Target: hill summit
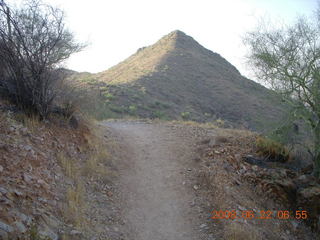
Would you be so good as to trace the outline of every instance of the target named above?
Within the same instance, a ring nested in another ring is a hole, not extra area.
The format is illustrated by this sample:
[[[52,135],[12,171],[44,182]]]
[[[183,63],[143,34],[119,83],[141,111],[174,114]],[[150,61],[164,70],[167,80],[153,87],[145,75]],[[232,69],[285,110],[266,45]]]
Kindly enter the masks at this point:
[[[231,125],[248,127],[255,130],[264,128],[266,122],[270,123],[279,120],[284,111],[284,107],[276,94],[272,91],[253,81],[243,77],[236,68],[220,55],[205,48],[192,38],[181,31],[177,30],[170,33],[151,46],[141,48],[134,54],[122,62],[106,71],[99,73],[94,77],[99,81],[106,84],[103,94],[110,113],[116,116],[122,116],[128,114],[140,117],[192,120],[206,122],[222,119]]]

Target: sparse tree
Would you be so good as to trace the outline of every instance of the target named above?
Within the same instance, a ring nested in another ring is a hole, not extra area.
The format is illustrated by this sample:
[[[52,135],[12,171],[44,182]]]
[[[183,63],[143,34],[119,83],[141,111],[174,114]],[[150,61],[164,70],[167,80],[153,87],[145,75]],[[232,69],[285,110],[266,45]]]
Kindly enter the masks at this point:
[[[265,23],[260,24],[257,30],[247,33],[244,39],[245,44],[249,47],[249,63],[252,65],[258,79],[265,81],[267,85],[282,95],[284,100],[293,107],[294,111],[291,112],[291,118],[302,119],[309,125],[312,132],[313,142],[312,147],[310,151],[314,160],[314,174],[320,178],[320,14],[312,18],[299,17],[293,25],[277,28]]]
[[[31,112],[39,114],[43,118],[47,117],[57,93],[55,85],[62,77],[60,73],[57,69],[60,63],[67,59],[70,55],[81,50],[85,46],[75,42],[73,34],[66,28],[64,23],[65,17],[63,11],[43,3],[39,0],[27,0],[23,2],[22,7],[13,7],[8,5],[4,0],[0,0],[0,93],[13,101],[20,107]]]

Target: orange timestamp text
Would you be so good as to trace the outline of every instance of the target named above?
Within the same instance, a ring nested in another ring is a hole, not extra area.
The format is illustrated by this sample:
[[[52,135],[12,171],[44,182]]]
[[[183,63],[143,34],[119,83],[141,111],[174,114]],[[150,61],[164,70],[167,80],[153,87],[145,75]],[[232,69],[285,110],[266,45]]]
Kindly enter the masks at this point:
[[[213,210],[212,212],[211,219],[244,219],[248,220],[255,219],[284,219],[282,220],[291,219],[304,220],[308,218],[308,214],[307,211],[297,210],[298,211],[280,210],[262,210],[258,211],[248,210],[243,211],[231,210]]]

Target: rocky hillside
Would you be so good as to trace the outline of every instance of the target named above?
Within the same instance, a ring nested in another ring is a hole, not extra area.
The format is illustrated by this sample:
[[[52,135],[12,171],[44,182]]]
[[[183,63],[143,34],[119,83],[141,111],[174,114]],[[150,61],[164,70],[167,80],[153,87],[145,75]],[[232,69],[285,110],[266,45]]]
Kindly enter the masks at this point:
[[[266,125],[279,120],[284,110],[282,103],[273,92],[253,81],[243,77],[237,69],[221,56],[203,47],[191,37],[180,31],[175,31],[165,36],[153,45],[139,49],[136,53],[124,61],[106,71],[86,77],[89,82],[93,80],[100,83],[100,92],[105,101],[107,111],[110,117],[117,117],[127,115],[131,115],[139,117],[193,120],[203,122],[221,119],[229,125],[248,127],[255,130],[265,129]]]
[[[111,231],[106,229],[106,223],[110,226],[116,225],[119,214],[112,204],[113,189],[111,180],[115,174],[112,156],[107,150],[104,135],[107,135],[104,130],[94,130],[99,128],[93,123],[81,119],[76,125],[61,117],[53,116],[48,120],[41,122],[35,118],[28,117],[14,106],[0,100],[0,240],[33,240],[48,239],[52,240],[65,239],[71,240],[76,239],[99,239],[109,239]]]

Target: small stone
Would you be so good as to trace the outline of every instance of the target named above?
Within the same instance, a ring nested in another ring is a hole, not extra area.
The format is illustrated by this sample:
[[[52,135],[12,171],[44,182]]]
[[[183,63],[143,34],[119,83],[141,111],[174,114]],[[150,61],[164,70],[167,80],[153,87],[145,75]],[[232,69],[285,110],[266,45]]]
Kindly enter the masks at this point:
[[[41,231],[39,233],[40,236],[45,238],[49,238],[51,240],[57,240],[59,239],[57,234],[52,231],[48,229],[47,230]]]
[[[242,211],[246,211],[247,209],[239,205],[238,208],[238,209]]]
[[[21,128],[20,131],[23,136],[27,136],[28,134],[28,129],[26,128]]]
[[[19,197],[23,196],[23,193],[17,190],[15,190],[13,191],[15,195]]]
[[[81,235],[82,233],[81,232],[76,230],[73,230],[69,233],[72,235]]]
[[[29,175],[25,173],[23,175],[23,180],[28,183],[31,183],[32,177]]]
[[[57,201],[55,200],[49,200],[49,203],[53,206],[57,206]]]
[[[253,167],[252,165],[252,169],[255,171],[259,170],[258,169],[258,166],[254,165]]]
[[[0,144],[0,149],[5,151],[8,152],[9,152],[9,148],[7,144]]]
[[[4,188],[0,187],[0,192],[5,195],[6,194],[9,192]]]
[[[32,147],[28,145],[26,145],[25,147],[24,145],[24,150],[29,151],[33,150],[32,149]]]
[[[187,171],[192,171],[192,169],[190,168],[188,168]]]
[[[216,238],[215,239],[214,234],[209,234],[208,239],[209,240],[215,240]]]
[[[202,229],[208,226],[206,225],[208,224],[201,224],[200,227]]]
[[[38,178],[37,183],[42,185],[46,184],[44,180],[40,179],[39,180]]]
[[[4,168],[2,168],[4,167],[0,165],[0,173],[2,173]]]
[[[196,191],[197,189],[198,191],[199,187],[198,185],[194,185],[193,187]]]
[[[0,239],[6,240],[10,239],[8,237],[8,233],[0,229]]]
[[[48,203],[48,200],[44,198],[39,197],[38,200],[43,203]]]
[[[235,182],[236,185],[241,185],[241,182],[240,181],[236,179]]]
[[[13,226],[12,228],[9,224],[8,226],[7,224],[0,221],[0,230],[2,230],[6,232],[10,232],[9,233],[14,231]]]
[[[30,224],[31,226],[32,221],[32,217],[31,217],[19,212],[15,212],[15,215],[20,218],[20,220],[24,223],[29,226]]]
[[[25,233],[27,230],[25,226],[20,222],[17,221],[13,223],[13,224],[17,230],[21,233]]]

